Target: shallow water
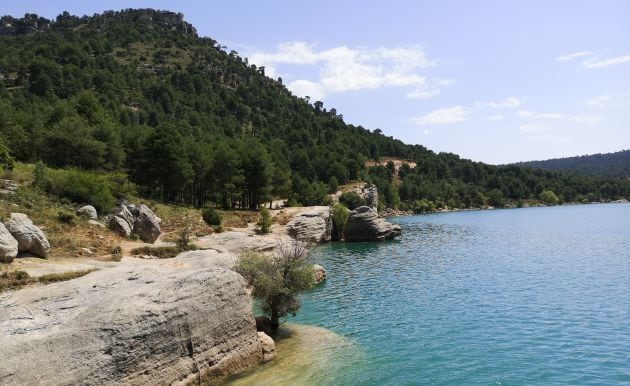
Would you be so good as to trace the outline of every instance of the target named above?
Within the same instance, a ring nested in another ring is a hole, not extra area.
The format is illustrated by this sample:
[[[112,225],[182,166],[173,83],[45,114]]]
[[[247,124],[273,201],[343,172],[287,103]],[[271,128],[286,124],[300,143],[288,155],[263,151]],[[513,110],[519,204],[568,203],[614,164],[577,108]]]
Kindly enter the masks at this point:
[[[450,385],[590,384],[630,384],[630,204],[612,204],[451,213],[395,218],[403,230],[402,238],[384,243],[330,244],[315,248],[312,258],[328,270],[328,282],[302,297],[303,307],[298,316],[290,321],[323,327],[349,339],[361,347],[363,355],[351,354],[336,358],[328,373],[315,378],[307,376],[287,382],[278,377],[275,384],[388,385],[415,384]]]

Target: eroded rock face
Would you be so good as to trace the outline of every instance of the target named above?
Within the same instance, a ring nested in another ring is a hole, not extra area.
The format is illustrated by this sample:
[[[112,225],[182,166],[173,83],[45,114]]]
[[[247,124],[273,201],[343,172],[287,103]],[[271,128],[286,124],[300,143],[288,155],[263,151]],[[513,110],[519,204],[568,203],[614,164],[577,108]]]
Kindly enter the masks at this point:
[[[116,266],[91,273],[75,280],[0,294],[0,359],[0,383],[33,385],[56,384],[186,384],[215,379],[244,369],[259,362],[263,353],[244,280],[235,272],[208,264],[198,257],[178,257],[168,261],[124,260]]]
[[[50,245],[43,231],[30,220],[26,214],[18,213],[11,213],[11,218],[5,224],[7,229],[18,243],[18,252],[27,252],[45,258],[50,250]]]
[[[122,217],[114,216],[110,218],[108,225],[109,229],[124,237],[129,237],[131,234],[131,228],[128,223]]]
[[[298,240],[308,242],[318,243],[326,241],[330,241],[331,237],[332,223],[330,215],[330,208],[326,206],[310,207],[308,211],[301,213],[293,218],[287,225],[287,231],[290,236]]]
[[[390,223],[384,219],[379,218],[375,210],[367,206],[362,206],[352,211],[348,219],[345,231],[345,241],[379,241],[389,239],[397,236],[401,234],[401,230],[400,226]]]
[[[18,243],[4,225],[5,224],[0,223],[0,263],[11,263],[18,253]]]
[[[86,205],[81,207],[77,210],[77,214],[81,216],[83,216],[90,220],[97,220],[98,217],[96,209],[91,205]]]
[[[271,337],[264,332],[258,332],[258,338],[261,344],[262,356],[264,362],[270,361],[276,357],[276,352],[275,343]]]
[[[132,209],[134,220],[132,231],[138,235],[143,242],[154,243],[160,235],[161,231],[158,217],[145,205],[140,205]]]

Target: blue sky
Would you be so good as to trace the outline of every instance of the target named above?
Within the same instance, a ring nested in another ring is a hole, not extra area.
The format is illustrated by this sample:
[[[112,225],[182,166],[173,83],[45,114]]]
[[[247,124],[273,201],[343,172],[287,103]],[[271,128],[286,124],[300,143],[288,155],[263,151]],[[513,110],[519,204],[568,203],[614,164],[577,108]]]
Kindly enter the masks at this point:
[[[409,143],[418,143],[436,151],[449,151],[479,161],[498,163],[614,151],[630,148],[630,1],[402,1],[392,0],[373,5],[363,1],[226,1],[222,2],[122,1],[93,2],[81,1],[0,1],[0,14],[22,15],[28,11],[52,18],[65,9],[75,14],[92,14],[108,9],[147,7],[182,12],[202,36],[209,36],[257,64],[266,66],[268,74],[282,77],[284,83],[296,94],[322,100],[327,108],[335,107],[347,122],[384,132]]]

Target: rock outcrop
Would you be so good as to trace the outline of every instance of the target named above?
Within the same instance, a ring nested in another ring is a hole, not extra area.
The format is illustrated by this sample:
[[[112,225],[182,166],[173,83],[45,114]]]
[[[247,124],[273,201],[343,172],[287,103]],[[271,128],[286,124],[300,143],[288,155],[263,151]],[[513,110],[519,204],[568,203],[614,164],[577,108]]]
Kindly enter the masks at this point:
[[[363,190],[360,194],[364,200],[366,206],[371,207],[374,211],[378,212],[378,188],[374,185],[366,185]]]
[[[15,181],[3,179],[0,179],[0,194],[13,194],[17,191],[18,187],[17,183]]]
[[[0,359],[0,383],[32,385],[57,384],[187,384],[213,380],[246,369],[262,360],[263,353],[244,280],[235,272],[211,265],[201,257],[179,257],[170,260],[152,261],[136,259],[125,259],[115,267],[103,269],[71,281],[0,294]]]
[[[352,211],[348,219],[345,231],[345,240],[350,242],[355,241],[379,241],[389,239],[397,236],[401,234],[401,230],[400,226],[390,223],[384,219],[379,218],[375,210],[367,206],[362,206]]]
[[[258,332],[258,338],[261,344],[262,357],[263,362],[270,361],[276,357],[276,352],[275,343],[271,337],[264,332]]]
[[[327,275],[326,271],[324,267],[318,264],[313,264],[313,268],[315,279],[316,284],[319,284],[326,280],[326,275]]]
[[[18,253],[18,243],[4,225],[5,224],[0,223],[0,263],[11,263]]]
[[[128,203],[124,200],[119,200],[118,205],[112,211],[109,216],[108,227],[115,232],[124,237],[128,237],[133,233],[137,234],[142,241],[149,243],[155,243],[161,232],[160,225],[161,219],[154,214],[146,205],[140,205],[136,206]]]
[[[45,258],[50,250],[50,245],[43,231],[30,220],[26,214],[18,213],[11,213],[10,219],[5,224],[7,229],[18,243],[18,252],[27,252]]]
[[[98,216],[97,212],[94,206],[90,205],[84,205],[77,210],[77,214],[86,218],[90,220],[97,220]]]
[[[330,208],[327,206],[318,206],[310,208],[306,211],[299,214],[292,219],[287,225],[287,231],[290,236],[300,241],[318,243],[326,241],[330,241],[331,237],[332,223],[330,213]]]

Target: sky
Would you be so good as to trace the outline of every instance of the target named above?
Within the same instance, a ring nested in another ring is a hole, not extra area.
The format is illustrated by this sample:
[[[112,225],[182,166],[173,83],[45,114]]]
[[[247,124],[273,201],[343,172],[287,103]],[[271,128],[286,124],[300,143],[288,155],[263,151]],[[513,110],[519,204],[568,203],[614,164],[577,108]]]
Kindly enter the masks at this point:
[[[387,135],[440,152],[453,152],[465,158],[496,164],[616,151],[630,148],[630,1],[595,0],[591,1],[436,1],[390,0],[386,2],[350,1],[177,1],[119,1],[95,2],[72,0],[62,1],[0,0],[0,14],[20,16],[28,12],[51,18],[65,10],[78,15],[99,13],[107,9],[152,8],[182,12],[202,36],[211,37],[259,66],[265,66],[267,75],[280,78],[294,94],[323,102],[326,108],[336,108],[346,122],[373,130],[379,128]]]

